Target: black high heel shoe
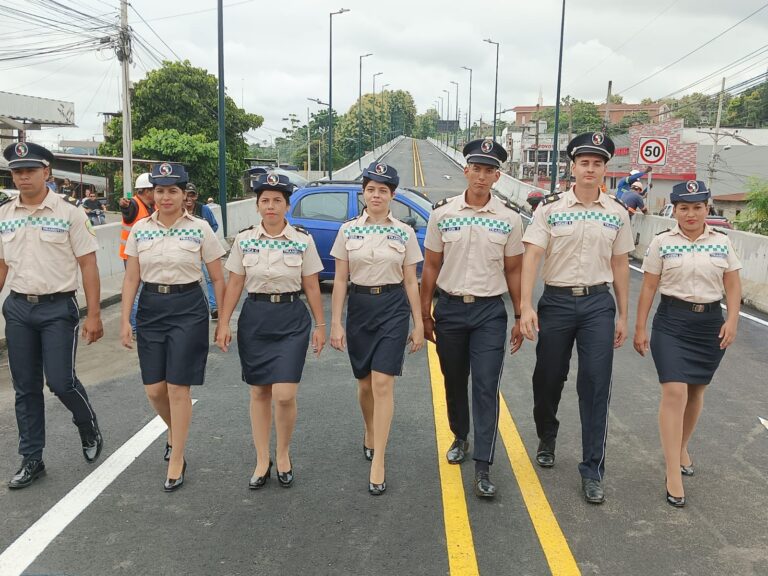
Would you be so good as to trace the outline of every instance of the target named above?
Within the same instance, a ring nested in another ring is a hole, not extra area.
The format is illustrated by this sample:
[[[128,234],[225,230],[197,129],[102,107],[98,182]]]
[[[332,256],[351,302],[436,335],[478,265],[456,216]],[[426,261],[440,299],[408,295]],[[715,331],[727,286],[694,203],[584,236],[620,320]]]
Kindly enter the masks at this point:
[[[172,451],[172,446],[168,443],[166,441],[164,454],[163,458],[167,463],[170,459]]]
[[[371,482],[369,482],[368,486],[368,490],[370,495],[375,496],[382,495],[386,491],[387,485],[386,484],[386,480],[380,484],[376,484]]]
[[[683,476],[687,476],[689,477],[694,476],[695,472],[693,463],[689,464],[691,465],[686,466],[681,464],[681,473]]]
[[[172,492],[178,489],[182,486],[184,482],[184,478],[187,466],[186,460],[184,460],[182,471],[180,476],[176,479],[166,479],[164,486],[164,492]]]
[[[685,496],[680,497],[672,496],[669,492],[667,487],[666,489],[666,477],[665,479],[666,501],[669,505],[678,508],[683,508],[686,504],[686,500]]]
[[[253,490],[257,490],[263,487],[271,476],[272,461],[270,460],[266,473],[262,476],[257,476],[253,475],[249,482],[249,489]]]
[[[374,454],[374,450],[373,448],[369,448],[365,445],[365,441],[364,439],[363,446],[363,450],[365,459],[369,462],[373,460]]]
[[[277,469],[277,475],[278,481],[281,487],[286,488],[290,488],[294,480],[294,474],[292,468],[292,461],[291,463],[291,468],[286,472],[281,472]]]

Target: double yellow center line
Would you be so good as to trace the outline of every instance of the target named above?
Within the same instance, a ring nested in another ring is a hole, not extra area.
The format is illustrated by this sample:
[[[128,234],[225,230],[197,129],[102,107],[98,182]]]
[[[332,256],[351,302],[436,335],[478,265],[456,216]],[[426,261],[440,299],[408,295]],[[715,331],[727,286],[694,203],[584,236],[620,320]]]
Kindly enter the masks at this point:
[[[421,160],[419,150],[416,141],[416,139],[412,139],[413,173],[414,171],[414,187],[422,186],[422,187],[426,186],[425,184]]]

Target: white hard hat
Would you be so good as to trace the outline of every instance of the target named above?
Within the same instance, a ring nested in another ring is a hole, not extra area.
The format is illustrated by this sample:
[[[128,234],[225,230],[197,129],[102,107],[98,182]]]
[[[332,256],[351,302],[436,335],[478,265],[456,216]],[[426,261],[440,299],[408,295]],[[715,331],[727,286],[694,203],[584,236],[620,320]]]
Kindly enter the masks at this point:
[[[139,175],[136,180],[135,185],[135,189],[143,189],[154,188],[154,186],[150,180],[150,173],[146,172]]]

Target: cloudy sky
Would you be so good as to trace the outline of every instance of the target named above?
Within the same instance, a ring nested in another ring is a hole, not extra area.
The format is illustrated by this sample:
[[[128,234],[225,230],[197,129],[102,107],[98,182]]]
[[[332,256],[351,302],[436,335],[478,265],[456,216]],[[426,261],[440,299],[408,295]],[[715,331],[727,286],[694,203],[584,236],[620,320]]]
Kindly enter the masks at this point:
[[[363,60],[363,92],[371,92],[373,73],[381,72],[376,85],[411,91],[420,113],[431,107],[445,89],[451,91],[451,109],[455,107],[455,81],[459,83],[459,105],[463,117],[468,103],[469,74],[462,66],[473,68],[472,117],[490,119],[493,106],[495,47],[482,41],[486,37],[500,43],[499,76],[499,106],[505,108],[536,103],[540,92],[546,105],[555,101],[561,0],[456,2],[428,0],[389,0],[382,2],[351,0],[225,0],[225,72],[228,94],[249,111],[265,116],[264,126],[249,136],[254,141],[279,134],[289,112],[306,119],[307,109],[318,110],[307,98],[328,99],[328,14],[343,7],[351,11],[334,17],[334,107],[343,114],[358,97],[358,56],[370,52],[374,55]],[[686,91],[717,92],[723,74],[729,86],[766,71],[768,67],[768,4],[762,0],[660,0],[628,1],[568,0],[566,12],[562,94],[598,102],[605,99],[608,80],[627,102],[638,102],[642,97],[663,98],[713,73],[712,78]],[[119,67],[113,52],[102,50],[52,62],[0,62],[0,90],[75,102],[77,128],[56,128],[30,135],[31,139],[53,145],[60,138],[101,139],[101,112],[120,110]],[[217,69],[216,2],[212,0],[133,0],[128,22],[156,53],[172,60],[176,55],[215,74]],[[0,55],[10,47],[5,32],[28,31],[28,42],[44,42],[47,31],[38,25],[10,22],[0,16]],[[66,3],[109,18],[117,15],[119,0],[75,0]],[[134,82],[158,65],[145,48],[140,48],[130,72]],[[757,11],[755,15],[667,70],[645,79]],[[33,10],[41,1],[0,2],[0,13],[4,5]],[[717,71],[753,53],[749,58],[721,73]]]

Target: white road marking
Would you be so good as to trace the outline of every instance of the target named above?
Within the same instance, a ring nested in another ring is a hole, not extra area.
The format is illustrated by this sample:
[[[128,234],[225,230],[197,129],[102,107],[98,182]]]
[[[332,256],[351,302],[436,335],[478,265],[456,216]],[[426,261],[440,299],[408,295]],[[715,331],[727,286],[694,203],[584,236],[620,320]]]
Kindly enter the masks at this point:
[[[762,319],[747,313],[740,311],[739,314],[742,317],[764,326],[768,327],[768,322]],[[638,272],[643,273],[642,269],[637,267],[630,264],[630,268]],[[725,311],[728,308],[723,304],[720,305]]]
[[[168,428],[158,415],[125,443],[97,468],[77,485],[11,544],[0,556],[0,573],[4,576],[20,576],[58,535],[82,512]],[[36,485],[33,489],[41,489]]]

